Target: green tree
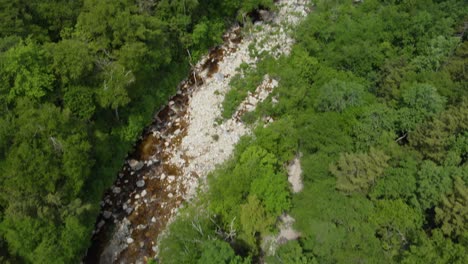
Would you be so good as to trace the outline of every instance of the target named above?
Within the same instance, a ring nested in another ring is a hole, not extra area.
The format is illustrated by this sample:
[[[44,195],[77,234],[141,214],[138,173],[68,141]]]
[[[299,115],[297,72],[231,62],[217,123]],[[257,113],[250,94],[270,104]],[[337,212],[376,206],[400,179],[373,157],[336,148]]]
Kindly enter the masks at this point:
[[[350,107],[357,106],[363,103],[364,89],[362,85],[355,83],[346,82],[334,79],[329,82],[323,85],[320,89],[319,95],[316,100],[316,109],[321,112],[334,111],[341,112]]]
[[[415,231],[421,227],[423,222],[421,215],[415,210],[406,204],[401,200],[382,200],[376,202],[376,209],[375,214],[371,217],[371,221],[378,225],[377,234],[381,239],[383,249],[389,252],[393,257],[399,254],[401,249],[409,244]]]
[[[387,162],[390,158],[382,151],[371,148],[369,153],[353,153],[349,154],[347,153],[341,154],[337,163],[330,166],[330,171],[337,179],[336,188],[347,193],[358,192],[367,193],[370,188],[374,185],[377,179],[381,176],[388,165]]]
[[[52,90],[54,78],[49,67],[47,67],[48,59],[45,51],[42,47],[35,44],[30,39],[25,42],[21,42],[1,55],[0,71],[2,74],[1,80],[3,85],[7,87],[12,87],[8,91],[7,99],[11,102],[18,96],[25,96],[32,99],[38,99],[46,95],[47,92]]]
[[[456,177],[453,184],[454,192],[442,198],[440,205],[435,208],[436,216],[436,222],[441,225],[441,231],[446,235],[456,238],[460,236],[464,233],[468,232],[468,188],[465,183],[460,177]]]
[[[450,176],[453,170],[449,170],[448,168],[441,167],[430,161],[425,161],[421,166],[420,170],[418,171],[417,178],[417,186],[418,186],[416,191],[418,199],[422,209],[425,210],[431,208],[437,204],[438,204],[443,195],[447,193],[451,190],[452,180]]]
[[[63,97],[65,107],[69,109],[74,115],[83,120],[90,120],[92,117],[96,109],[96,105],[94,101],[94,91],[88,87],[80,86],[70,86],[65,89],[65,93]]]
[[[60,77],[62,84],[66,85],[70,83],[77,84],[83,82],[83,78],[88,76],[91,72],[93,68],[93,58],[87,44],[81,41],[73,39],[66,39],[56,43],[50,44],[49,48],[53,58],[52,67],[56,75]]]
[[[214,240],[208,240],[204,242],[202,246],[203,250],[200,257],[196,263],[203,264],[239,264],[244,263],[241,257],[237,256],[234,251],[227,242],[216,239]]]
[[[115,111],[116,117],[119,118],[118,112],[118,108],[126,105],[131,101],[128,94],[127,87],[135,81],[133,73],[129,70],[127,70],[122,66],[116,63],[112,63],[106,67],[103,73],[103,78],[104,80],[103,87],[98,90],[98,100],[101,106],[105,108],[109,107],[110,108]]]
[[[439,95],[436,88],[428,84],[415,84],[402,92],[402,107],[399,111],[400,116],[399,127],[403,132],[412,131],[419,124],[426,120],[426,119],[435,115],[443,110],[445,105],[445,98]]]
[[[240,221],[242,229],[242,234],[240,234],[239,238],[244,239],[247,244],[251,246],[255,253],[257,241],[260,237],[265,235],[269,233],[273,226],[276,221],[276,218],[268,213],[258,198],[254,195],[249,195],[246,203],[240,206]]]
[[[462,264],[467,262],[468,258],[468,253],[465,245],[455,243],[451,240],[445,237],[441,231],[435,228],[432,233],[432,237],[428,237],[424,232],[420,232],[415,238],[416,241],[410,246],[408,250],[403,253],[403,258],[401,262],[404,264],[422,264],[426,263],[447,264]]]
[[[302,248],[298,241],[294,240],[293,241],[289,241],[285,244],[280,246],[277,250],[274,255],[267,258],[268,263],[279,264],[289,263],[292,264],[317,264],[318,262],[313,258],[309,258],[303,253],[305,253]]]
[[[468,107],[467,102],[463,102],[458,106],[453,106],[444,111],[438,116],[429,121],[423,123],[416,127],[414,131],[409,134],[408,138],[410,145],[417,149],[426,157],[436,162],[441,163],[446,159],[447,153],[456,140],[456,137],[464,131],[468,130]]]

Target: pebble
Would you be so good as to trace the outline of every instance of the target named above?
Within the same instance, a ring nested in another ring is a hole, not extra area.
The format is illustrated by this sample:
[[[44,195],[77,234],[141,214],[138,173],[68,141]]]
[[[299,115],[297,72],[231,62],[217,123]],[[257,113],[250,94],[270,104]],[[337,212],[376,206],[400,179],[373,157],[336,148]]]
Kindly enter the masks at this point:
[[[147,193],[147,192],[148,191],[144,190],[142,191],[140,196],[143,197],[145,197]]]
[[[112,215],[113,214],[109,211],[105,211],[103,212],[103,216],[105,219],[109,219]]]
[[[130,237],[126,239],[127,244],[131,244],[135,241]]]
[[[114,187],[113,189],[113,193],[118,194],[121,192],[121,188],[119,187]]]
[[[136,186],[142,188],[140,187],[144,187],[145,183],[145,181],[144,180],[140,180],[136,182]]]

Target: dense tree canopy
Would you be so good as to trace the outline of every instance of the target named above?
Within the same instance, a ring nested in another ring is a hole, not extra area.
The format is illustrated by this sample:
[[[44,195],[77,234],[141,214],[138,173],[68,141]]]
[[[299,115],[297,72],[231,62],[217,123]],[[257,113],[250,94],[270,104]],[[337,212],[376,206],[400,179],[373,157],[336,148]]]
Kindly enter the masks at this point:
[[[467,196],[468,162],[468,47],[466,25],[468,9],[464,0],[398,0],[334,1],[316,0],[310,14],[295,32],[296,43],[289,57],[274,59],[264,54],[257,54],[260,61],[255,69],[242,65],[242,74],[233,78],[232,87],[223,104],[223,118],[231,117],[238,105],[266,74],[280,81],[271,96],[242,119],[253,126],[270,116],[275,120],[271,125],[254,127],[252,135],[241,140],[231,160],[209,175],[207,190],[181,213],[160,245],[160,258],[163,263],[247,263],[263,261],[277,263],[468,263]],[[175,90],[176,85],[186,74],[190,64],[220,41],[223,30],[237,19],[244,24],[251,9],[272,6],[273,0],[158,0],[0,1],[0,263],[76,263],[88,248],[102,193],[112,183],[125,155],[153,113]],[[296,219],[294,227],[301,234],[297,240],[274,246],[266,243],[278,233],[279,216],[287,212]],[[293,195],[288,185],[285,166],[295,157],[301,157],[304,189]]]
[[[464,1],[389,1],[367,0],[363,1],[316,1],[312,12],[297,30],[296,43],[290,56],[277,59],[262,55],[257,68],[242,68],[244,78],[235,77],[231,83],[232,89],[225,97],[223,117],[229,118],[246,95],[259,84],[265,74],[279,80],[279,85],[267,100],[242,119],[247,123],[256,125],[269,116],[275,120],[273,124],[255,129],[253,135],[240,141],[232,159],[214,173],[208,182],[208,190],[197,203],[189,206],[193,210],[203,210],[212,217],[218,228],[211,229],[213,235],[228,242],[238,256],[252,258],[253,262],[282,263],[463,263],[468,262],[467,195],[468,167],[467,112],[467,48],[466,17],[468,10]],[[300,193],[287,195],[283,190],[285,176],[282,168],[300,152],[304,186]],[[300,234],[300,238],[272,248],[267,239],[278,232],[279,216],[287,211],[296,219],[294,227]],[[175,226],[183,223],[177,220],[169,235],[161,244],[162,249],[177,255],[172,245],[180,234]],[[269,205],[269,194],[276,197],[274,207]],[[161,254],[162,262],[172,258],[171,254]]]
[[[103,192],[112,183],[124,157],[143,128],[151,119],[153,112],[171,95],[189,68],[190,60],[195,60],[221,41],[222,32],[240,16],[261,5],[267,6],[273,4],[271,0],[237,1],[228,0],[216,1],[141,1],[133,0],[103,1],[98,0],[10,1],[0,0],[0,263],[70,263],[79,262],[90,243],[90,238]],[[208,259],[214,254],[228,263],[240,263],[241,259],[237,258],[228,245],[212,240],[201,256]],[[273,193],[261,197],[267,200],[268,210],[279,210],[271,201]],[[233,257],[219,255],[218,248]],[[287,203],[287,193],[280,206]],[[194,56],[189,57],[187,50]]]

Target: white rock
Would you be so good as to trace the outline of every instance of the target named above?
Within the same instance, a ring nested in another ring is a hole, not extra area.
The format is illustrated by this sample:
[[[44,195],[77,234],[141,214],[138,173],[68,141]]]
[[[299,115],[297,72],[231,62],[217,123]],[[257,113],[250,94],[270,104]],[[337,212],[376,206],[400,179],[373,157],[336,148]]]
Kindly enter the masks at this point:
[[[166,178],[168,178],[168,182],[171,183],[175,180],[175,176],[171,175]]]
[[[173,196],[172,192],[171,194],[170,192],[168,195],[168,198],[172,198]]]
[[[151,222],[154,223],[156,222],[156,218],[154,216],[151,218]]]
[[[128,163],[132,170],[137,171],[141,169],[144,165],[144,163],[136,160],[134,159],[132,159],[128,161]]]
[[[136,186],[140,188],[145,186],[145,181],[144,180],[140,180],[136,182]]]
[[[131,244],[135,241],[130,237],[128,237],[126,240],[127,244]]]
[[[145,197],[147,193],[147,192],[148,191],[144,190],[142,191],[140,196],[143,197]]]

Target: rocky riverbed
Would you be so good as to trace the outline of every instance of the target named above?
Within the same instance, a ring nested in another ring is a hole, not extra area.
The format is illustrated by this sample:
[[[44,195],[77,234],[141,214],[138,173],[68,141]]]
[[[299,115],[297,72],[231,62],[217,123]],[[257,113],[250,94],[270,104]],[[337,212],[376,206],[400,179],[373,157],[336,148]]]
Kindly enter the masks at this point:
[[[126,161],[114,184],[106,194],[101,204],[102,211],[94,232],[93,244],[85,259],[85,263],[144,263],[150,258],[156,257],[158,251],[157,240],[168,224],[176,215],[182,203],[193,198],[200,183],[202,184],[210,171],[229,158],[240,137],[250,133],[251,129],[242,123],[240,117],[246,112],[253,111],[258,103],[266,99],[270,93],[278,84],[278,80],[265,75],[263,82],[241,104],[235,114],[230,119],[218,122],[221,112],[221,105],[225,95],[229,91],[231,78],[237,74],[239,66],[244,62],[254,68],[259,58],[252,55],[251,47],[253,43],[258,52],[266,51],[274,56],[278,56],[289,53],[294,42],[290,35],[292,29],[308,12],[308,0],[281,0],[276,3],[279,9],[275,12],[263,11],[257,13],[263,19],[256,22],[250,30],[233,27],[224,36],[224,43],[215,48],[192,69],[187,79],[180,84],[177,94],[155,115],[153,124],[146,129],[134,153]],[[264,122],[274,122],[267,117]]]

